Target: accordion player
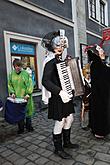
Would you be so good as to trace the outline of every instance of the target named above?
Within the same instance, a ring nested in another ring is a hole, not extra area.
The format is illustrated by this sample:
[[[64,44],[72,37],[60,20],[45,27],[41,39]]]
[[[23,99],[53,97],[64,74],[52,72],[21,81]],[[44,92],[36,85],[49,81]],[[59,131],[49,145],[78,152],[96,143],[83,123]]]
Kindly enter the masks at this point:
[[[69,74],[69,66],[67,66],[65,61],[62,61],[62,56],[64,49],[68,47],[68,40],[66,36],[65,35],[63,30],[59,31],[50,33],[45,36],[42,41],[42,46],[48,50],[48,54],[44,61],[44,67],[42,81],[43,88],[42,93],[42,101],[48,103],[48,119],[53,119],[54,121],[53,136],[53,141],[55,149],[54,153],[60,157],[64,159],[70,159],[72,155],[70,155],[64,151],[63,147],[72,148],[79,148],[79,144],[72,144],[70,141],[70,137],[71,127],[73,120],[74,107],[73,100],[72,101],[73,94],[72,92],[74,88],[74,85],[71,86],[70,82],[72,78],[72,74],[70,77]],[[64,89],[64,84],[63,79],[64,79],[66,86]],[[63,140],[63,146],[62,143],[62,138]]]

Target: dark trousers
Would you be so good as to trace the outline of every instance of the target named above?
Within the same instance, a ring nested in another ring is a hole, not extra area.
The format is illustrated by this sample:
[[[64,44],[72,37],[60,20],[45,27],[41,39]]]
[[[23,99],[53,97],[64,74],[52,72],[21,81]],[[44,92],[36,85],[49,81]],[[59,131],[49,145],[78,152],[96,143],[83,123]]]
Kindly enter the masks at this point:
[[[22,131],[24,131],[25,126],[27,130],[30,130],[32,127],[32,122],[30,117],[26,117],[26,123],[24,120],[20,120],[18,123],[18,129]]]

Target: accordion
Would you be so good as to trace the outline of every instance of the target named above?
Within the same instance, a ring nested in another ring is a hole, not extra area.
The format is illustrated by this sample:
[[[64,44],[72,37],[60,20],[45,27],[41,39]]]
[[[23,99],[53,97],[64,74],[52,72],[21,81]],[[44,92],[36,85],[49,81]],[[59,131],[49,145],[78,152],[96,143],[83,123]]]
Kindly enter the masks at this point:
[[[74,92],[74,96],[80,96],[84,94],[84,88],[83,79],[81,73],[80,64],[79,66],[78,58],[73,58],[75,59],[71,59],[66,62],[64,61],[57,64],[56,63],[57,68],[60,81],[62,89],[63,90],[69,94],[70,98],[74,97],[73,96],[73,90]]]

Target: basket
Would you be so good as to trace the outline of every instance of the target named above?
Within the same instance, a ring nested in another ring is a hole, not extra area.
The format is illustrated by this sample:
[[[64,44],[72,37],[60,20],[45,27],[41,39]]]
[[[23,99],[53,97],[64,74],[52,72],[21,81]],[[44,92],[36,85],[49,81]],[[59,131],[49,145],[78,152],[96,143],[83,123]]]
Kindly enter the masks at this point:
[[[24,119],[25,117],[26,108],[27,102],[26,101],[22,102],[24,101],[19,102],[17,101],[16,103],[16,99],[13,103],[13,100],[9,99],[8,98],[5,104],[5,120],[10,124],[15,124],[19,122],[19,121]]]

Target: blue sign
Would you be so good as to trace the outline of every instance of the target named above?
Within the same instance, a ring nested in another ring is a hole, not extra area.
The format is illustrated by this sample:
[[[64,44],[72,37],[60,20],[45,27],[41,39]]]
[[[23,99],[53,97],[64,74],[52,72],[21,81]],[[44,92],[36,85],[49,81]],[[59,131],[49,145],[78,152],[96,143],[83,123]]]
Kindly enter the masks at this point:
[[[35,55],[35,46],[31,44],[27,44],[21,43],[11,42],[10,45],[11,49],[11,53],[16,54],[22,54],[25,55],[23,54],[28,55]]]

